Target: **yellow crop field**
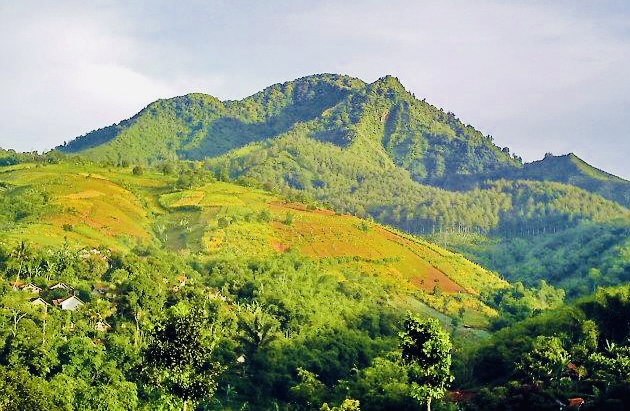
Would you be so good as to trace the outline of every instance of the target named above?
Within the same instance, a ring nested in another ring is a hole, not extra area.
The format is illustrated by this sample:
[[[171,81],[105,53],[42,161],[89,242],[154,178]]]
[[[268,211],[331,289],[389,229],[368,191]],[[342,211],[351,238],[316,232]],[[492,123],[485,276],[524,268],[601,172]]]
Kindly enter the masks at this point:
[[[115,237],[126,236],[145,241],[151,238],[148,229],[149,224],[146,211],[138,198],[128,190],[100,175],[87,173],[66,172],[63,167],[48,166],[39,168],[23,169],[4,175],[13,185],[33,187],[45,192],[50,196],[54,211],[45,215],[40,223],[27,226],[23,235],[35,243],[43,245],[58,244],[67,239],[90,245],[105,244],[114,249],[125,249]],[[17,235],[9,234],[10,238]]]

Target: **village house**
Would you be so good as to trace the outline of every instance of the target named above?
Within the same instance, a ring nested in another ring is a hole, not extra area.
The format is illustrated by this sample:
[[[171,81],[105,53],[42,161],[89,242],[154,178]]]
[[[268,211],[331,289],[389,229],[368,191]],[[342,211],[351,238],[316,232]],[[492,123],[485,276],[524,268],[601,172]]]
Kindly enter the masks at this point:
[[[93,287],[93,292],[100,295],[105,295],[109,291],[109,287],[106,285],[100,284],[98,284]]]
[[[584,405],[585,401],[583,398],[576,397],[578,398],[570,398],[568,401],[568,407],[576,408],[580,409],[579,408]]]
[[[43,289],[37,286],[32,283],[25,284],[21,282],[17,282],[15,281],[10,283],[14,291],[20,290],[30,292],[35,294],[39,294],[42,290]]]
[[[95,325],[95,330],[102,332],[104,332],[110,329],[111,327],[107,322],[103,320],[99,320]]]
[[[84,302],[80,300],[77,296],[73,295],[64,299],[59,299],[53,300],[53,305],[61,307],[62,310],[68,310],[73,311],[80,307],[84,305]]]
[[[48,288],[51,290],[61,289],[64,290],[72,290],[72,287],[69,286],[64,283],[58,283]]]
[[[15,291],[22,288],[24,285],[24,283],[16,280],[16,281],[11,282],[9,283],[10,285],[13,289]]]
[[[28,284],[21,288],[23,289],[21,290],[30,292],[34,294],[39,294],[42,290],[43,289],[31,283]]]
[[[40,297],[37,298],[31,301],[31,304],[37,306],[46,307],[50,306],[50,304],[42,298]]]
[[[179,284],[172,287],[172,289],[174,292],[178,292],[181,288],[185,286],[188,281],[188,279],[185,275],[181,275],[177,277],[177,282],[178,280]]]

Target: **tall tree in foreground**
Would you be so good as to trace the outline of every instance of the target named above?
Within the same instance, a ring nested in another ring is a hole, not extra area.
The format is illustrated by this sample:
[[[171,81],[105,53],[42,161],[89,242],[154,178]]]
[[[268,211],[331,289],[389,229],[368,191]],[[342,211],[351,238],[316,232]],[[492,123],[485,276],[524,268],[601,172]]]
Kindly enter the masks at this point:
[[[440,399],[445,395],[448,384],[453,380],[450,369],[452,345],[449,334],[443,329],[438,320],[434,319],[422,320],[413,315],[409,315],[404,323],[403,329],[400,334],[401,338],[402,357],[403,361],[409,368],[409,378],[412,383],[411,394],[415,399],[427,405],[427,410],[431,411],[431,403],[433,399]]]
[[[183,404],[183,411],[187,411],[189,405],[193,406],[200,400],[211,397],[217,389],[216,379],[222,369],[219,365],[211,361],[212,345],[209,337],[206,332],[210,327],[206,311],[197,308],[185,309],[183,313],[172,310],[167,320],[157,326],[150,337],[149,342],[144,354],[147,375],[150,382],[160,389],[181,399]]]

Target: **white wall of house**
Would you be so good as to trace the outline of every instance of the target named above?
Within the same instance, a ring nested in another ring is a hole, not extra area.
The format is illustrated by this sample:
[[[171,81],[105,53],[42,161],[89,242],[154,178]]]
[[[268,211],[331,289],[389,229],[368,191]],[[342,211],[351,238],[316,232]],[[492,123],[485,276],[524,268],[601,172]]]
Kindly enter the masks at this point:
[[[84,305],[82,304],[84,303],[74,296],[73,296],[69,298],[60,303],[62,310],[76,310],[78,307]]]

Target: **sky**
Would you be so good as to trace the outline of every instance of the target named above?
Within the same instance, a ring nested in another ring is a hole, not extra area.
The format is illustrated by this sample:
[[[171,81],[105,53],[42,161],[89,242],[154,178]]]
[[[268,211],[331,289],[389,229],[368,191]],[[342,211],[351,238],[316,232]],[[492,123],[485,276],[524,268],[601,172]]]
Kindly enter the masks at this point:
[[[323,72],[353,75],[370,83],[387,74],[398,77],[407,90],[456,116],[530,162],[546,155],[572,152],[597,167],[630,180],[630,1],[489,1],[345,0],[175,1],[59,0],[52,1],[1,0],[0,15],[0,147],[26,151],[44,151],[87,132],[127,119],[154,100],[198,91],[224,99],[240,99],[275,83]]]

